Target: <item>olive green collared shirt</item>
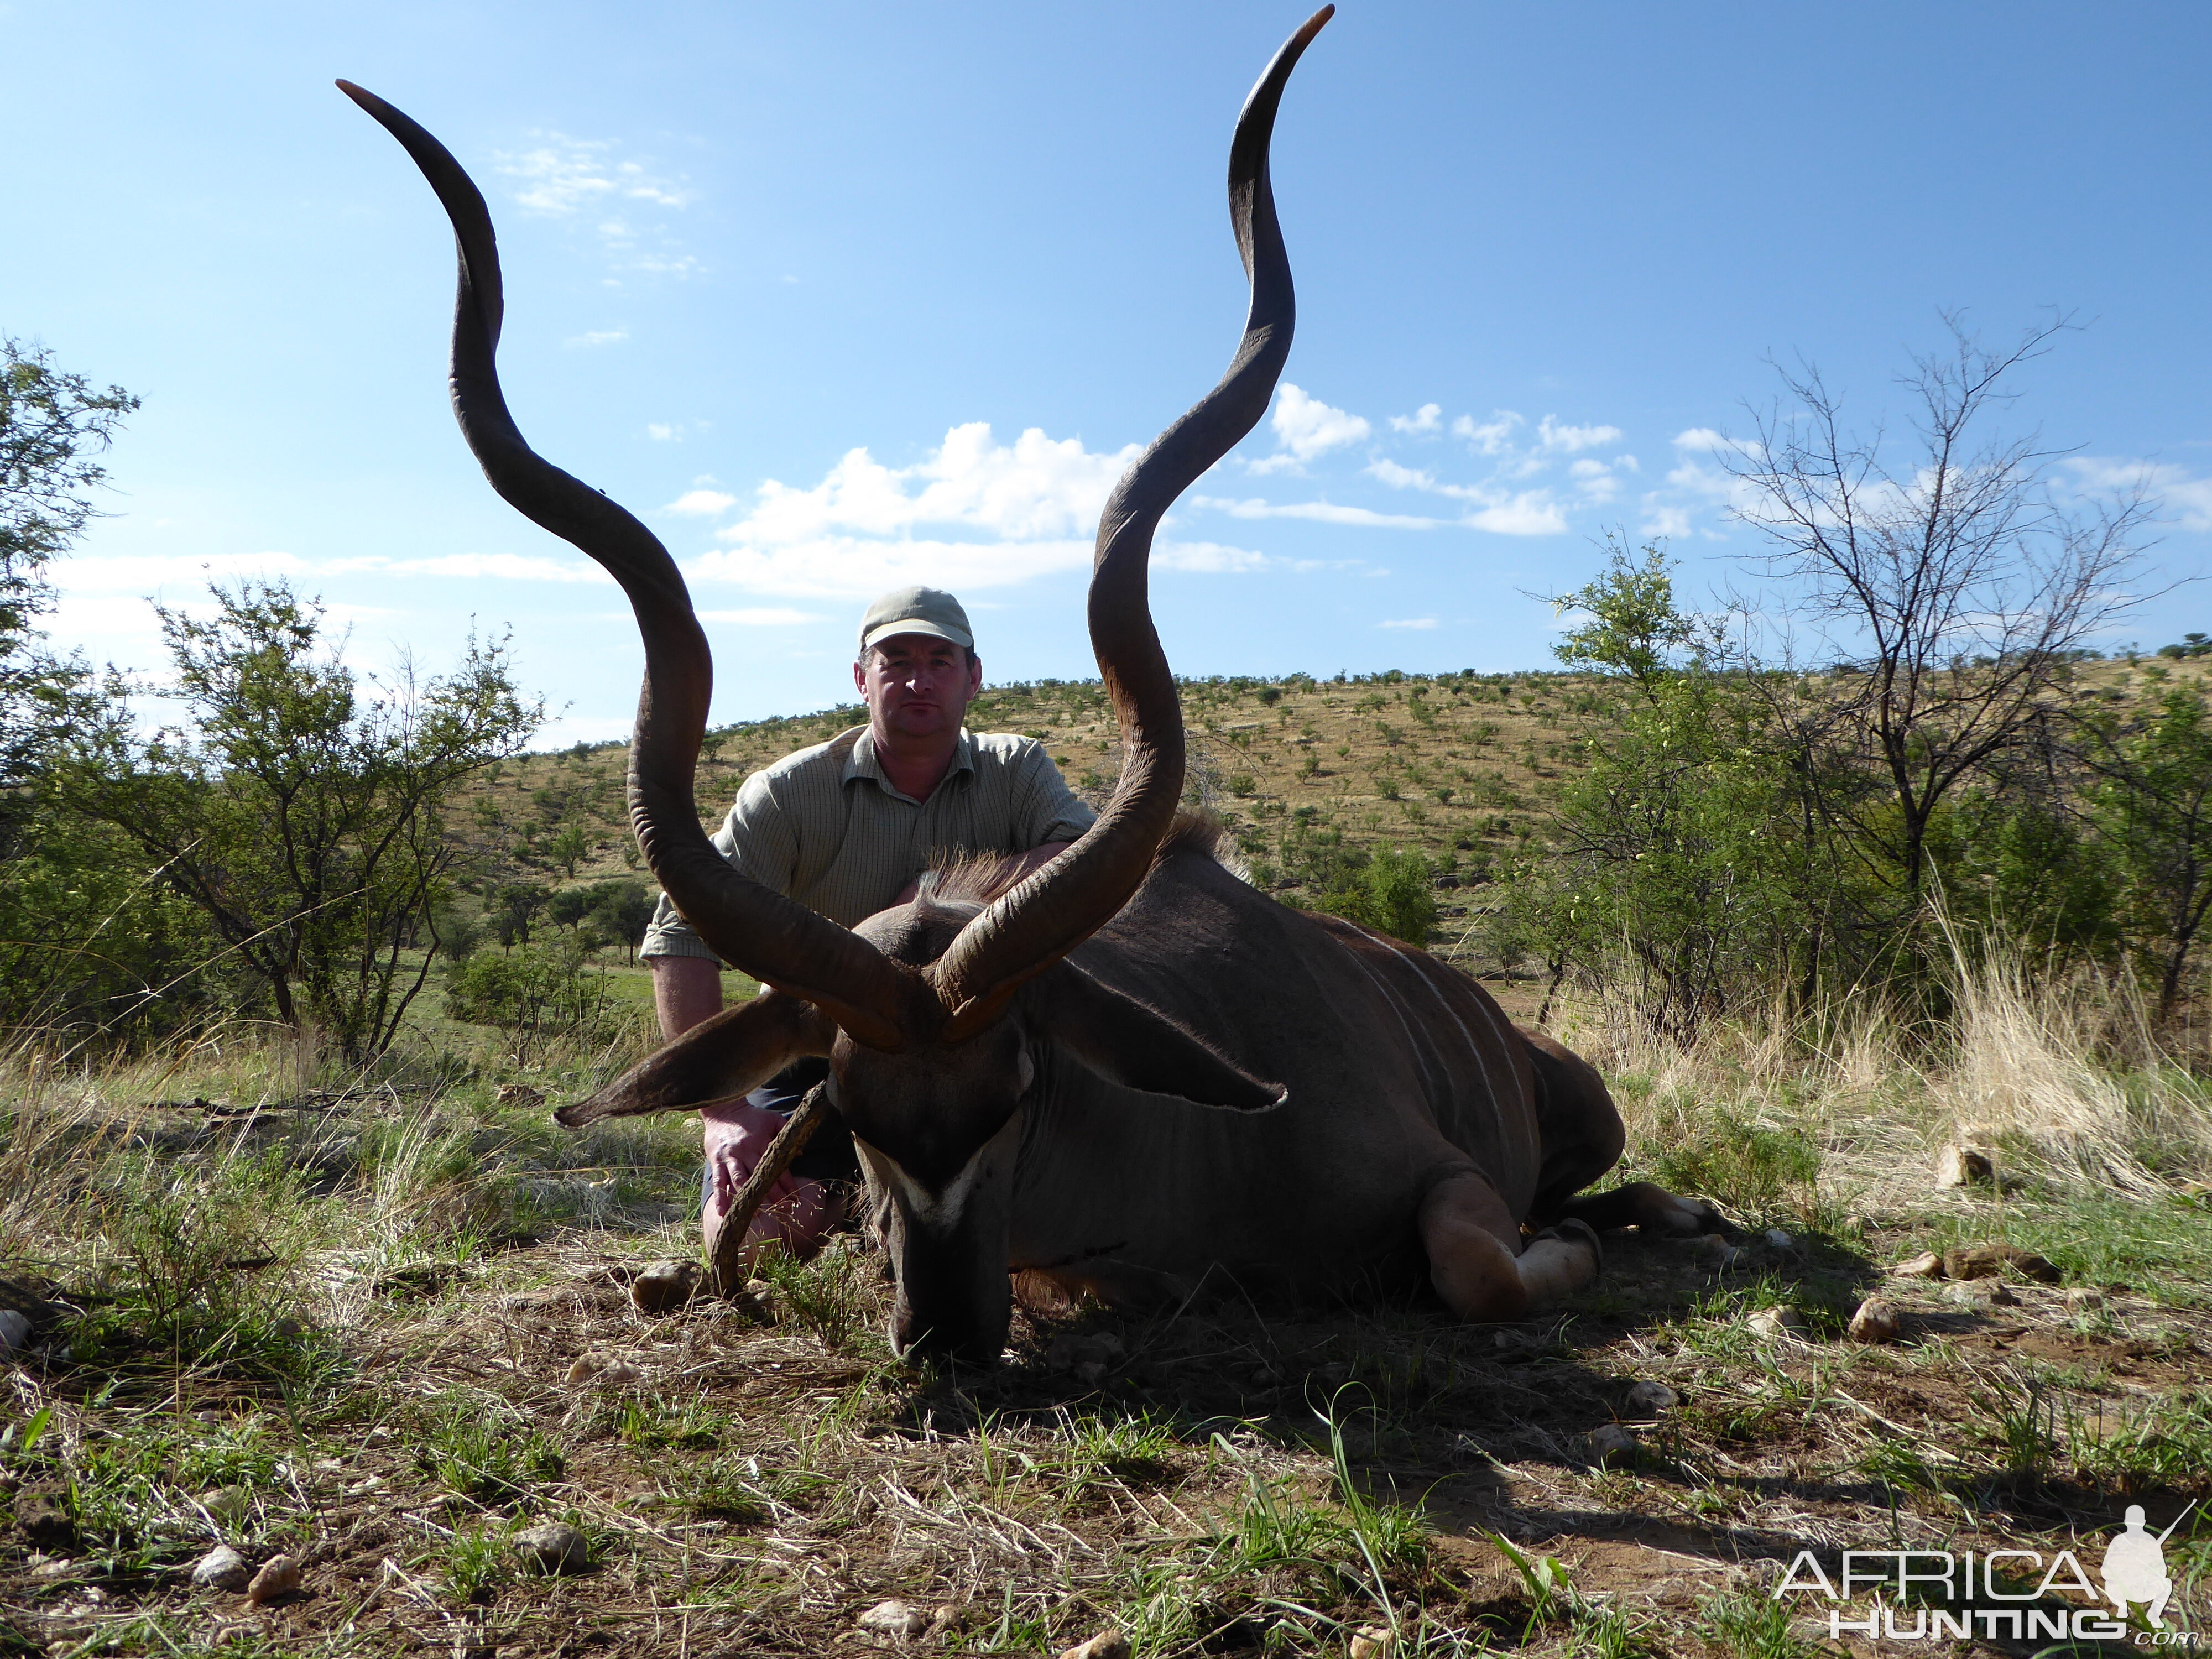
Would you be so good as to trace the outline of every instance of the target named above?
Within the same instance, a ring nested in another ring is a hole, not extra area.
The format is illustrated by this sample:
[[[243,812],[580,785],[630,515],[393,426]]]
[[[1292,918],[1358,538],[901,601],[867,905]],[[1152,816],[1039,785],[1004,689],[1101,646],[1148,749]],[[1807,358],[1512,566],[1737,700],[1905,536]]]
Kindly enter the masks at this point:
[[[1049,842],[1075,839],[1091,825],[1096,814],[1075,798],[1041,743],[1015,734],[961,732],[950,769],[925,802],[898,791],[882,771],[866,726],[782,758],[747,777],[714,843],[735,868],[847,927],[885,908],[920,874],[962,853],[1023,853]],[[717,957],[663,896],[641,948],[641,956]]]

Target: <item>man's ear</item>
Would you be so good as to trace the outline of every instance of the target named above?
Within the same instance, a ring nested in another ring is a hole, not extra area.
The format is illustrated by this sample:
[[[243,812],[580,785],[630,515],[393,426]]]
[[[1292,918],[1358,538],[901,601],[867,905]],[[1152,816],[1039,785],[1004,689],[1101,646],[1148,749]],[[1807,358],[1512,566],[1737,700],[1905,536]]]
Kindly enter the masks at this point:
[[[768,989],[748,1001],[726,1010],[687,1031],[598,1093],[556,1111],[556,1121],[573,1128],[607,1117],[682,1109],[742,1096],[801,1056],[829,1054],[836,1025],[810,1002]]]
[[[1060,1042],[1087,1066],[1111,1081],[1137,1091],[1182,1099],[1196,1105],[1246,1111],[1272,1110],[1288,1097],[1285,1086],[1252,1077],[1196,1035],[1164,1013],[1107,986],[1065,960],[1042,975],[1021,993],[1024,1014],[1034,1028]]]

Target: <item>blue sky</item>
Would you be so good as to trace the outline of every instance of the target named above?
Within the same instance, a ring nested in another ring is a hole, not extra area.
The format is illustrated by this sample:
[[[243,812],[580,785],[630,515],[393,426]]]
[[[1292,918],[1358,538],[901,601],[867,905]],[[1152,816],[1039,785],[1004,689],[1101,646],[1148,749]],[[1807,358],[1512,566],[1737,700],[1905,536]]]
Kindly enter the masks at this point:
[[[637,511],[684,563],[717,650],[717,720],[802,711],[848,698],[853,627],[875,590],[909,579],[951,585],[969,603],[993,679],[1090,674],[1079,598],[1097,507],[1120,465],[1219,373],[1243,314],[1221,186],[1229,128],[1245,91],[1301,5],[411,4],[79,6],[4,2],[0,328],[145,399],[112,456],[112,509],[62,568],[58,639],[131,666],[159,664],[148,595],[189,603],[212,574],[280,574],[329,602],[362,665],[447,663],[468,627],[511,631],[520,678],[554,704],[549,741],[625,732],[640,659],[620,598],[578,555],[506,509],[474,471],[443,401],[451,241],[432,197],[394,143],[331,88],[341,74],[384,95],[441,136],[491,200],[507,271],[505,381],[538,450]],[[1189,494],[1163,535],[1154,602],[1172,661],[1186,674],[1546,666],[1556,623],[1530,595],[1587,580],[1607,531],[1666,535],[1692,583],[1748,579],[1707,434],[1744,434],[1778,386],[1767,357],[1813,360],[1866,423],[1906,414],[1893,380],[1911,351],[1941,345],[1946,307],[2000,342],[2057,306],[2087,325],[2020,374],[2012,422],[2079,452],[2066,487],[2148,467],[2165,500],[2153,585],[2212,568],[2212,9],[2201,5],[1347,4],[1294,77],[1278,130],[1274,177],[1301,299],[1297,340],[1271,419]],[[2212,623],[2212,589],[2185,584],[2116,636],[2154,644]]]

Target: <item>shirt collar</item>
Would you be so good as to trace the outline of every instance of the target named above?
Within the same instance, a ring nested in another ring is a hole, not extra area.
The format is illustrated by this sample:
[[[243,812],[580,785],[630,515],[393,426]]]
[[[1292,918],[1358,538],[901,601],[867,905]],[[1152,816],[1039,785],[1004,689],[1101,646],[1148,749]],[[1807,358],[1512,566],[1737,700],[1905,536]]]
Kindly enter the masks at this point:
[[[913,802],[915,799],[896,789],[882,770],[869,727],[860,727],[843,769],[842,782],[848,783],[862,777],[872,781],[885,793],[899,799]],[[960,731],[946,779],[962,772],[975,773],[973,735],[963,725]]]

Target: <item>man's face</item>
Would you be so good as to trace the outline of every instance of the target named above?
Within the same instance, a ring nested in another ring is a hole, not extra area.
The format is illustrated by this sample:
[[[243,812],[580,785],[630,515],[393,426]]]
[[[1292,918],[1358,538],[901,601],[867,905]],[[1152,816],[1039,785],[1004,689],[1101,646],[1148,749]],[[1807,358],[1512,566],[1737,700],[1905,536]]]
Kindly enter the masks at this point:
[[[888,735],[911,739],[955,734],[962,725],[969,702],[981,686],[981,664],[969,651],[941,638],[921,635],[896,635],[872,646],[854,665],[854,680],[871,713],[872,724]]]

